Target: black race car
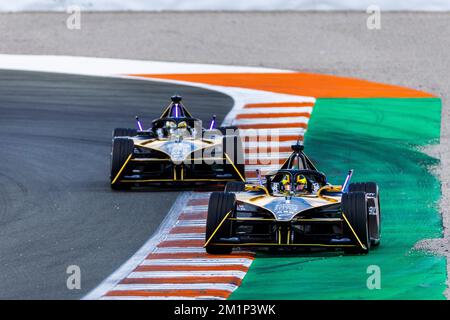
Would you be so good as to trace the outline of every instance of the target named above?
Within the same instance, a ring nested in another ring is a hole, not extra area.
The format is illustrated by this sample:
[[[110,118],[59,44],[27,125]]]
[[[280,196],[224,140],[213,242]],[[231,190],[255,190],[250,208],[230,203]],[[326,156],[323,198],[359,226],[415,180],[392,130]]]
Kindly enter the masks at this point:
[[[171,102],[158,119],[153,120],[150,129],[144,129],[139,118],[136,118],[137,129],[116,128],[113,133],[111,160],[111,189],[127,189],[133,186],[152,185],[190,185],[194,184],[225,183],[231,181],[245,181],[245,167],[241,140],[234,127],[220,127],[215,129],[215,118],[214,116],[208,129],[202,128],[200,120],[193,117],[183,104],[180,96],[171,96]]]
[[[358,253],[367,253],[373,247],[380,244],[380,212],[379,189],[375,182],[361,183],[350,183],[352,172],[351,170],[343,185],[332,185],[328,183],[325,175],[317,169],[303,151],[303,146],[293,145],[293,152],[280,169],[267,175],[264,182],[259,176],[260,182],[255,184],[240,182],[228,183],[224,192],[212,192],[209,201],[206,230],[205,247],[207,252],[213,254],[224,254],[231,253],[233,247],[271,247],[294,248],[310,248],[314,247],[342,249],[347,252]]]

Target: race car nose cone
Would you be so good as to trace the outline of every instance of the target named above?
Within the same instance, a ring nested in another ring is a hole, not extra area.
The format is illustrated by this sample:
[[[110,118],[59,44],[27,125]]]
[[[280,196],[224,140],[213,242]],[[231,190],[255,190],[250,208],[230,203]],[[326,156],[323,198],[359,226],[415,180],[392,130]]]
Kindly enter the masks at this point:
[[[172,162],[175,164],[180,164],[194,151],[195,147],[193,144],[182,140],[176,141],[178,140],[173,140],[175,141],[170,141],[166,143],[162,146],[160,147],[162,151],[166,152],[170,157]]]
[[[180,103],[182,99],[183,98],[179,95],[174,95],[171,97],[171,101],[174,103]]]

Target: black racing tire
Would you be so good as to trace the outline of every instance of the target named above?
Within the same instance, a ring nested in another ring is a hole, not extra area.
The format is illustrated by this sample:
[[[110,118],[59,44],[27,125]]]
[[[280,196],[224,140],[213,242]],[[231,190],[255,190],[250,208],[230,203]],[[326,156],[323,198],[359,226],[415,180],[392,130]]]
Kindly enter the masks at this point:
[[[376,183],[374,182],[359,182],[357,183],[351,183],[349,186],[349,192],[353,192],[362,191],[368,193],[373,193],[376,195],[378,195],[378,187]]]
[[[210,197],[209,201],[207,219],[206,223],[205,242],[207,242],[229,211],[235,211],[236,199],[234,193],[217,192],[213,192]],[[225,221],[214,235],[210,242],[216,242],[217,244],[218,239],[231,236],[232,226],[230,221]],[[232,246],[225,246],[208,244],[205,249],[208,254],[230,254],[232,251]]]
[[[122,183],[117,182],[113,183],[116,177],[119,173],[128,157],[133,154],[134,148],[134,143],[132,139],[118,137],[113,139],[113,142],[111,156],[111,174],[110,178],[111,182],[111,188],[115,190],[119,190],[128,189],[130,186],[130,184]],[[123,175],[124,171],[119,174]]]
[[[245,191],[245,184],[244,182],[236,181],[237,182],[232,181],[234,182],[229,182],[226,184],[224,192],[241,192]]]
[[[354,231],[363,245],[366,247],[365,249],[360,246],[359,242],[355,239],[357,247],[355,248],[347,249],[343,250],[348,253],[368,253],[370,249],[371,245],[369,234],[369,218],[367,208],[367,201],[365,192],[359,191],[354,192],[344,193],[342,196],[342,210]],[[352,238],[355,238],[351,229],[344,223],[346,231]]]
[[[136,129],[126,128],[115,128],[113,132],[113,138],[118,137],[133,137],[137,135],[137,131]]]
[[[360,183],[351,183],[349,186],[349,192],[362,191],[369,195],[368,204],[368,208],[376,208],[376,214],[374,215],[370,214],[370,209],[369,212],[369,231],[371,239],[371,245],[375,247],[380,245],[381,235],[381,210],[379,194],[379,189],[378,185],[374,182],[362,182]]]
[[[236,172],[236,168],[239,174],[236,173],[236,178],[242,180],[240,181],[245,182],[245,160],[244,155],[241,138],[238,136],[224,136],[222,139],[223,152],[226,153],[233,163],[232,163],[227,159],[225,162],[225,166],[229,166],[229,172]]]

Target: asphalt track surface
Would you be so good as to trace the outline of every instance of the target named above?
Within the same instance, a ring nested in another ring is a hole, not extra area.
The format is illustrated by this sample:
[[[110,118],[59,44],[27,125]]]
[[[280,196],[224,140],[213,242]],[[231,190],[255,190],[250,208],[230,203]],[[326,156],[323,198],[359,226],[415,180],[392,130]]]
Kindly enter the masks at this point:
[[[111,132],[113,128],[134,126],[134,115],[141,115],[144,124],[159,116],[163,107],[167,106],[170,96],[176,92],[182,94],[192,113],[204,121],[208,121],[214,111],[220,122],[232,106],[232,99],[222,94],[192,87],[172,85],[149,81],[91,77],[1,70],[0,76],[0,299],[78,299],[95,287],[138,250],[157,228],[179,192],[112,192],[109,186],[109,156],[111,148]],[[68,290],[66,286],[66,268],[70,265],[78,265],[81,269],[81,290]]]

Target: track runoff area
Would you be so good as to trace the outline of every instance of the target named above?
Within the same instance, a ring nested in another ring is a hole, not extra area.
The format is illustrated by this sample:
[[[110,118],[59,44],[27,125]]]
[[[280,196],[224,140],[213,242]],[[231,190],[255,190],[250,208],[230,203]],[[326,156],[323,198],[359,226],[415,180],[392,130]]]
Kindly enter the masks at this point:
[[[237,125],[244,139],[247,179],[256,179],[255,169],[261,169],[263,173],[278,168],[290,152],[290,146],[302,139],[308,155],[334,184],[342,183],[349,168],[355,169],[354,181],[376,181],[380,186],[382,202],[382,245],[367,255],[348,256],[335,253],[281,254],[236,250],[230,255],[207,255],[203,247],[207,206],[209,192],[185,192],[176,201],[158,230],[138,252],[88,295],[84,299],[443,299],[446,286],[446,259],[412,249],[420,239],[441,237],[443,224],[437,206],[440,196],[440,182],[428,171],[439,161],[419,151],[423,146],[439,143],[441,100],[428,93],[401,87],[348,78],[271,69],[104,59],[63,57],[2,56],[11,69],[87,74],[97,76],[121,77],[197,86],[221,92],[233,97],[235,104],[222,125]],[[381,285],[374,289],[366,284],[374,267],[380,272]]]

